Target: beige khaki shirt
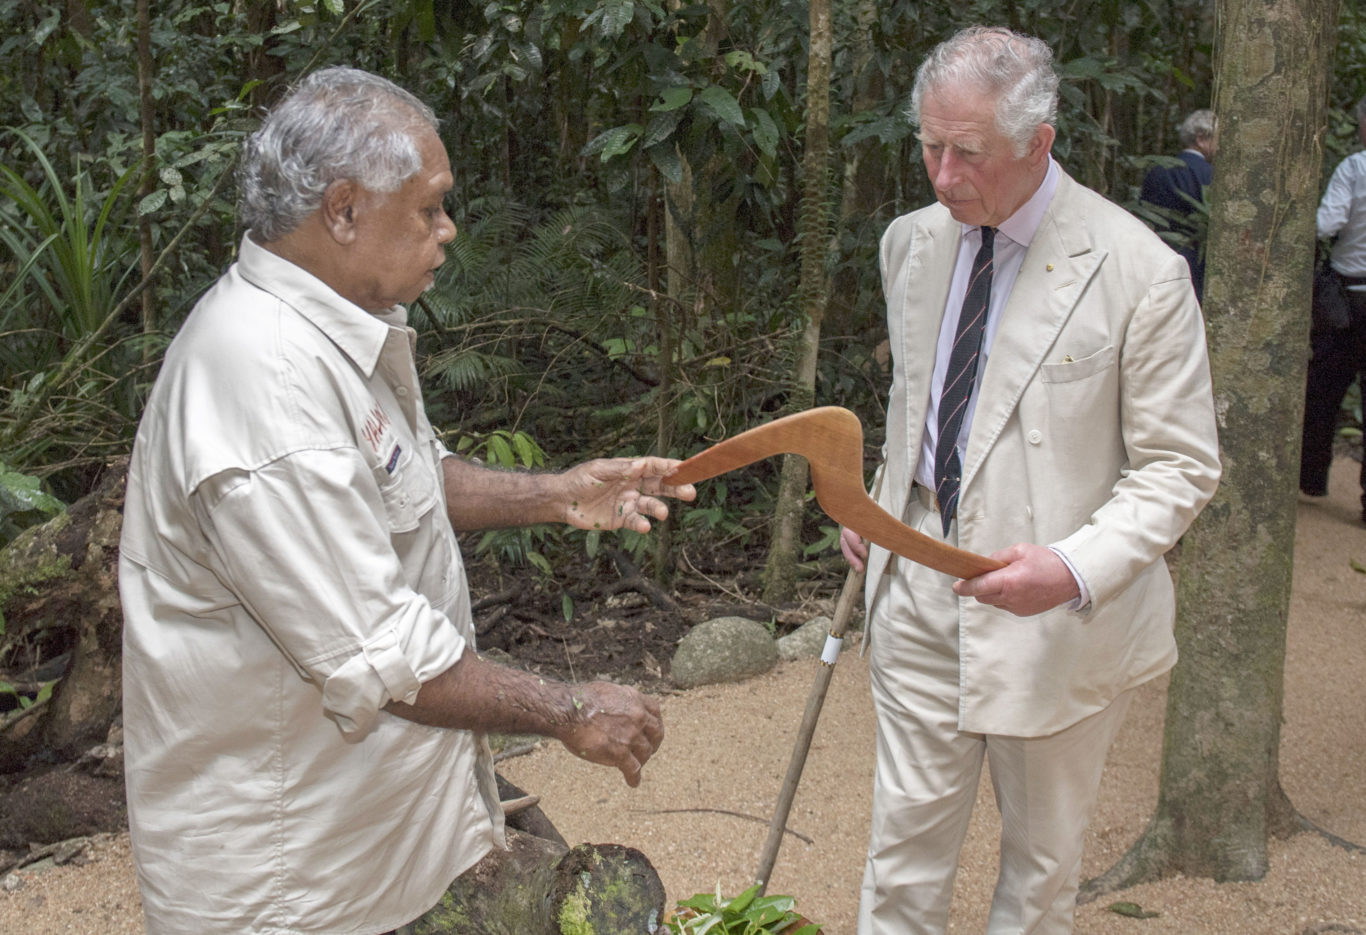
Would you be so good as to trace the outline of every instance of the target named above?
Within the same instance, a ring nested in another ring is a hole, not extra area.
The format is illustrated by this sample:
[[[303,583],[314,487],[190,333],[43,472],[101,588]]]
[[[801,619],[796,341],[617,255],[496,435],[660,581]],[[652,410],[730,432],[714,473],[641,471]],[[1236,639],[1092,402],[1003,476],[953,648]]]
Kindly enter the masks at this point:
[[[407,923],[435,904],[451,881],[502,840],[503,827],[487,745],[474,733],[421,726],[381,710],[391,700],[413,701],[421,684],[452,666],[475,639],[459,548],[446,516],[441,460],[447,454],[425,417],[414,367],[413,336],[402,307],[374,316],[346,301],[310,274],[244,238],[239,259],[200,302],[169,349],[139,428],[129,472],[119,582],[125,618],[123,668],[127,787],[133,845],[148,932],[376,933]]]

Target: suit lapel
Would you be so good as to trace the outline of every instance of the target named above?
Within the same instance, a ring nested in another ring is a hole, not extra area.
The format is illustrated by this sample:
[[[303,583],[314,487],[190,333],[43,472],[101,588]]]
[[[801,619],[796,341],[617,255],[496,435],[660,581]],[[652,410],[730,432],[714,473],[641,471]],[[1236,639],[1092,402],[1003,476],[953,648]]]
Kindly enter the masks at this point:
[[[911,288],[903,288],[901,318],[903,326],[900,351],[906,383],[906,440],[911,449],[908,453],[912,471],[918,455],[929,402],[937,345],[957,252],[961,227],[946,211],[936,212],[926,222],[915,229],[906,263],[906,283],[913,284]]]
[[[966,489],[1009,419],[1086,288],[1107,255],[1093,247],[1083,206],[1071,196],[1078,185],[1063,173],[1056,194],[1027,251],[998,327],[983,376],[967,448],[963,484]],[[1067,225],[1058,224],[1059,217],[1067,217]]]

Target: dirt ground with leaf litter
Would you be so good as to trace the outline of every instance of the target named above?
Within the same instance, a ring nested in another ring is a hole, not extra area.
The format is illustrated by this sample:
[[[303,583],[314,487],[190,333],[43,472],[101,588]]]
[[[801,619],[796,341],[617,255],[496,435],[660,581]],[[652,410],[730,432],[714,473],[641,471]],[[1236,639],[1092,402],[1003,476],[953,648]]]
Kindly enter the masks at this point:
[[[499,764],[504,776],[542,798],[541,806],[568,841],[615,842],[639,848],[657,866],[672,900],[719,887],[729,896],[746,887],[753,876],[816,667],[813,661],[783,663],[770,674],[738,684],[662,693],[667,736],[638,789],[628,789],[615,772],[584,764],[553,743]],[[1300,813],[1347,841],[1366,844],[1366,576],[1366,528],[1359,516],[1356,463],[1343,459],[1334,467],[1328,499],[1300,498],[1280,762],[1282,784]],[[1228,884],[1179,877],[1132,888],[1078,908],[1078,935],[1366,935],[1366,854],[1341,848],[1314,834],[1272,842],[1270,873],[1258,883]],[[831,935],[852,935],[871,798],[874,732],[865,659],[847,651],[837,665],[768,891],[795,895],[800,909]],[[8,874],[0,888],[0,935],[113,935],[144,930],[125,832],[98,836],[81,865],[36,864]],[[1107,870],[1140,835],[1156,801],[1165,693],[1165,678],[1144,687],[1110,756],[1083,868],[1088,877]],[[996,813],[985,782],[963,854],[950,928],[955,933],[982,932],[995,872]],[[1109,907],[1129,902],[1148,918],[1122,916]]]

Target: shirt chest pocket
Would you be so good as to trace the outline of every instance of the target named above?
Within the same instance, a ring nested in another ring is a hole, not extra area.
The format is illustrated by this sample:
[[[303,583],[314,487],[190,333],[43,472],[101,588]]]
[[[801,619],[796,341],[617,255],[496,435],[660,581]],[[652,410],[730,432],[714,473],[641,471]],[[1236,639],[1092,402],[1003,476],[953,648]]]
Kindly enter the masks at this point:
[[[417,529],[421,520],[438,502],[438,489],[429,465],[404,446],[396,445],[394,453],[377,472],[381,474],[380,493],[390,534],[408,533]]]
[[[1033,413],[1034,423],[1044,427],[1054,449],[1065,460],[1106,456],[1117,443],[1115,436],[1120,423],[1119,378],[1118,356],[1114,345],[1108,345],[1094,352],[1078,358],[1045,363],[1041,366],[1038,384],[1028,392],[1029,406]]]
[[[1080,359],[1067,359],[1057,362],[1043,363],[1039,374],[1042,382],[1052,384],[1063,384],[1086,380],[1113,367],[1117,356],[1115,347],[1110,344],[1093,353]]]

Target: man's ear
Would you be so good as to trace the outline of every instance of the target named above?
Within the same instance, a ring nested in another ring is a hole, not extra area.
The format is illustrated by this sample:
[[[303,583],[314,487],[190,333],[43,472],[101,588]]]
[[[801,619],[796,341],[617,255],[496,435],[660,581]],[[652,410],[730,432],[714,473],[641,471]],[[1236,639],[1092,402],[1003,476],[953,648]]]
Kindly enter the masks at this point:
[[[1039,125],[1028,146],[1026,157],[1032,163],[1037,164],[1046,160],[1056,136],[1056,128],[1047,123]]]
[[[356,214],[358,207],[360,188],[356,183],[350,180],[340,180],[330,184],[325,190],[319,210],[319,215],[325,227],[336,242],[343,245],[350,245],[356,237]]]

